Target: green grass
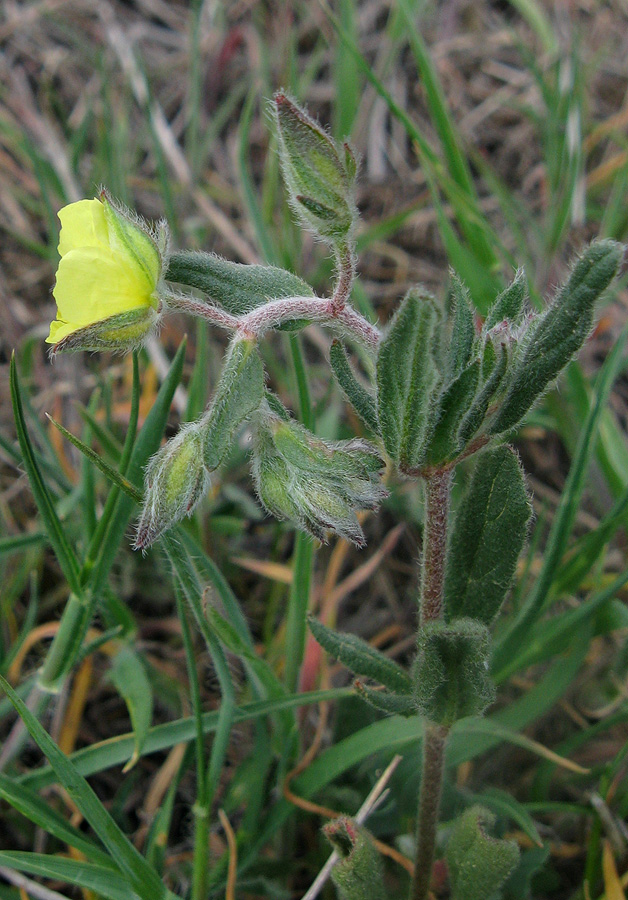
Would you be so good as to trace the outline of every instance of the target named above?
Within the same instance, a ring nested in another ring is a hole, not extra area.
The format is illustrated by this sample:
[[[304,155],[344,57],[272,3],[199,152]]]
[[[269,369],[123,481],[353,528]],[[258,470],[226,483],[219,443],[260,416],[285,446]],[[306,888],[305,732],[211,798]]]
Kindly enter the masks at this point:
[[[4,271],[18,346],[0,422],[0,675],[14,681],[0,700],[3,756],[0,864],[68,893],[72,884],[113,900],[135,896],[225,897],[229,852],[215,837],[220,807],[226,810],[238,843],[238,898],[302,896],[326,858],[316,813],[298,809],[282,795],[283,780],[315,738],[315,711],[323,700],[335,703],[319,754],[290,785],[299,797],[354,814],[394,752],[405,758],[369,828],[389,844],[411,833],[421,726],[399,717],[384,718],[356,701],[348,687],[313,690],[327,670],[306,642],[305,617],[340,554],[260,514],[252,495],[245,446],[235,445],[199,512],[144,559],[128,548],[144,464],[173,426],[200,413],[213,389],[224,346],[222,335],[201,325],[181,345],[185,324],[174,318],[162,334],[171,369],[163,378],[143,351],[131,366],[116,359],[81,358],[49,368],[42,343],[56,261],[57,211],[77,190],[90,197],[101,183],[144,215],[168,218],[178,246],[196,246],[239,259],[233,232],[206,216],[207,202],[225,213],[235,233],[260,260],[290,267],[325,293],[331,272],[325,249],[299,231],[288,212],[265,109],[274,89],[286,87],[340,137],[350,136],[364,160],[358,198],[365,215],[358,234],[361,269],[353,300],[362,312],[385,319],[410,282],[422,280],[444,294],[450,265],[462,274],[480,314],[521,261],[537,303],[562,276],[575,250],[596,234],[626,240],[626,162],[596,178],[599,166],[627,148],[621,126],[593,142],[590,135],[620,107],[626,86],[614,36],[627,24],[622,11],[600,45],[587,47],[587,21],[576,9],[566,30],[549,2],[512,2],[500,13],[480,3],[470,22],[441,20],[434,6],[403,0],[377,9],[346,0],[334,5],[292,3],[283,23],[261,3],[232,13],[226,5],[112,6],[117,26],[131,36],[132,66],[113,32],[81,4],[35,12],[29,34],[17,23],[12,45],[18,71],[38,73],[30,84],[32,117],[21,121],[5,88],[0,95],[0,143],[10,163],[1,175]],[[500,699],[486,720],[459,723],[449,749],[443,820],[478,800],[496,811],[500,832],[519,831],[553,851],[523,854],[533,880],[526,894],[524,873],[504,890],[504,900],[618,897],[602,868],[602,847],[628,812],[628,794],[622,774],[627,744],[625,561],[628,484],[621,392],[609,397],[625,376],[624,332],[600,365],[573,363],[563,381],[532,413],[518,440],[526,461],[542,435],[561,461],[548,480],[565,485],[559,502],[543,497],[514,592],[499,625],[494,663]],[[341,627],[371,639],[391,624],[399,641],[412,634],[421,503],[414,487],[394,482],[383,513],[367,519],[368,551],[347,553],[330,589],[369,559],[398,521],[407,532],[393,553],[333,611]],[[319,333],[308,330],[298,338],[274,334],[262,347],[273,388],[304,422],[329,439],[343,439],[362,427],[342,414]],[[499,107],[472,131],[463,116],[498,89],[496,72],[508,70],[508,119]],[[514,162],[482,138],[500,127],[519,129],[521,159]],[[105,462],[98,468],[48,425],[46,411]],[[170,773],[151,821],[140,820],[143,799],[160,772]],[[385,144],[386,183],[370,182],[371,152],[379,139]],[[77,701],[79,736],[67,753],[58,748],[72,731],[68,703]],[[87,824],[73,826],[71,806],[45,788],[63,785]],[[386,862],[391,893],[406,890],[405,870]],[[93,667],[89,691],[80,702],[77,673],[86,662]],[[266,565],[265,575],[254,575],[233,561],[242,556]],[[37,640],[36,627],[62,620],[56,637]],[[60,692],[41,696],[31,677],[43,667],[44,685]],[[178,385],[187,391],[181,415],[171,405]],[[183,742],[188,750],[167,769],[169,752]],[[585,768],[568,768],[542,748]],[[49,152],[45,134],[54,134],[57,156]],[[519,177],[528,159],[536,177]],[[87,861],[67,858],[69,846]]]

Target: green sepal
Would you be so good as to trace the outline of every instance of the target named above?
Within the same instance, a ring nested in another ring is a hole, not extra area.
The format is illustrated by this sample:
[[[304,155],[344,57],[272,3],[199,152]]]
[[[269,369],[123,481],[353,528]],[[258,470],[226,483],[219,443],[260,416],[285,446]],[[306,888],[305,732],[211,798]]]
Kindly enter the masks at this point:
[[[468,411],[461,420],[458,433],[458,445],[463,449],[481,427],[485,419],[491,402],[496,395],[502,384],[507,371],[511,356],[509,344],[499,343],[495,351],[493,343],[489,340],[486,345],[483,361],[483,373],[485,368],[486,355],[492,350],[491,364],[488,377],[484,374],[485,381],[477,393]]]
[[[308,624],[316,640],[328,653],[356,674],[367,677],[379,682],[395,694],[408,695],[412,690],[412,681],[402,667],[352,633],[339,633],[327,627],[314,617],[309,615]]]
[[[515,841],[492,838],[486,830],[494,825],[495,817],[491,812],[480,806],[473,806],[465,811],[455,822],[446,849],[446,856],[451,887],[451,900],[485,900],[494,896],[518,863],[519,857],[519,848]]]
[[[531,326],[521,354],[517,360],[511,385],[490,427],[492,434],[503,433],[516,425],[583,344],[593,325],[595,301],[613,280],[625,248],[613,241],[606,240],[591,244],[576,264],[568,281],[561,289],[549,308]]]
[[[446,618],[469,617],[489,625],[497,615],[513,580],[519,555],[523,547],[532,510],[526,490],[524,475],[515,452],[510,447],[502,446],[480,454],[468,489],[460,504],[455,519],[447,559],[444,592]]]
[[[167,281],[197,289],[207,294],[210,301],[220,306],[232,315],[241,316],[275,299],[297,296],[315,296],[312,287],[293,273],[278,267],[235,263],[211,253],[199,251],[182,251],[171,254],[165,277]],[[305,321],[286,323],[281,327],[287,330],[304,327]]]
[[[230,345],[216,392],[210,407],[203,419],[203,455],[205,465],[210,472],[218,467],[226,455],[233,442],[237,430],[246,419],[259,408],[264,398],[264,373],[263,364],[255,342],[247,339],[235,339]]]
[[[459,720],[468,716],[481,715],[494,698],[494,687],[488,675],[488,666],[490,646],[490,635],[485,625],[473,619],[458,619],[453,622],[429,621],[423,624],[419,632],[417,656],[413,666],[414,695],[418,712],[433,723],[449,727]]]
[[[512,282],[496,299],[488,311],[484,324],[484,333],[488,332],[492,328],[505,321],[516,325],[520,317],[527,294],[527,286],[524,270],[519,268]]]
[[[386,900],[387,894],[384,888],[383,869],[380,857],[367,830],[348,817],[342,816],[325,826],[323,832],[341,858],[331,871],[331,877],[337,889],[339,900]]]
[[[332,370],[341,389],[346,398],[360,417],[371,430],[377,434],[379,433],[379,423],[377,415],[377,406],[375,397],[366,388],[361,385],[353,373],[347,353],[340,341],[333,340],[330,350],[330,361]]]
[[[448,351],[447,371],[455,378],[467,367],[473,352],[476,334],[472,301],[468,290],[456,273],[452,273],[450,291],[453,307],[451,316],[452,322],[452,329]]]
[[[363,700],[376,709],[380,711],[391,715],[416,716],[417,712],[415,703],[412,697],[408,695],[400,695],[386,691],[377,690],[356,679],[353,686],[357,693]]]
[[[447,462],[453,458],[461,448],[458,431],[461,419],[468,411],[475,397],[480,374],[480,361],[474,359],[442,393],[437,406],[438,412],[434,412],[436,424],[427,444],[426,461],[430,464],[435,465]]]
[[[424,440],[427,432],[431,407],[431,395],[438,376],[433,354],[434,339],[439,315],[434,300],[417,289],[410,290],[393,318],[380,344],[377,362],[378,416],[384,445],[391,459],[403,469],[416,469],[423,460]]]

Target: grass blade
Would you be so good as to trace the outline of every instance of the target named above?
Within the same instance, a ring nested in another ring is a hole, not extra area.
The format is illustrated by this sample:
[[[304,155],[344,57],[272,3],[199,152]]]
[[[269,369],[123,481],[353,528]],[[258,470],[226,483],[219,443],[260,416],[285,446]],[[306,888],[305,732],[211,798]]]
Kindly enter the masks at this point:
[[[135,892],[146,900],[170,900],[171,895],[157,874],[130,842],[104,807],[91,787],[70,761],[61,751],[14,691],[5,679],[0,676],[0,686],[4,691],[35,742],[48,759],[60,781],[111,855],[116,864],[126,873]]]
[[[25,422],[15,355],[13,353],[10,365],[10,386],[17,433],[23,461],[31,486],[32,491],[45,528],[64,575],[73,592],[80,596],[81,592],[78,562],[57,515],[52,498],[45,483],[38,465],[34,449],[29,437]]]

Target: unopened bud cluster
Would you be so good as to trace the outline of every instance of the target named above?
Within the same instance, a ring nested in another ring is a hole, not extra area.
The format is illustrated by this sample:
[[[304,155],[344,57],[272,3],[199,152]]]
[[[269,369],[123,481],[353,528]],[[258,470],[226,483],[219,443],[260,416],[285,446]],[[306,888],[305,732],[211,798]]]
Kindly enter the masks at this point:
[[[388,493],[378,478],[383,462],[377,451],[365,441],[354,440],[331,443],[323,441],[292,420],[288,421],[268,411],[266,415],[260,416],[254,430],[253,474],[258,494],[265,507],[278,518],[291,520],[323,542],[329,529],[359,546],[364,545],[364,535],[356,515],[359,509],[374,509]]]

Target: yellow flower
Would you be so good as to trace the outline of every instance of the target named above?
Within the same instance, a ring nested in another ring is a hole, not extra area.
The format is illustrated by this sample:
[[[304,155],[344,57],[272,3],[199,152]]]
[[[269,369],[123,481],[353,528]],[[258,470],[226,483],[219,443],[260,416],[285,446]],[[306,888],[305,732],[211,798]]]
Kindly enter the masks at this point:
[[[156,323],[161,305],[157,291],[167,244],[167,234],[163,225],[154,234],[145,223],[114,205],[104,191],[100,199],[78,201],[63,208],[58,213],[61,224],[59,247],[60,260],[53,292],[57,305],[57,318],[52,322],[47,342],[55,345],[53,351],[68,349],[110,350],[125,350],[138,345]]]

